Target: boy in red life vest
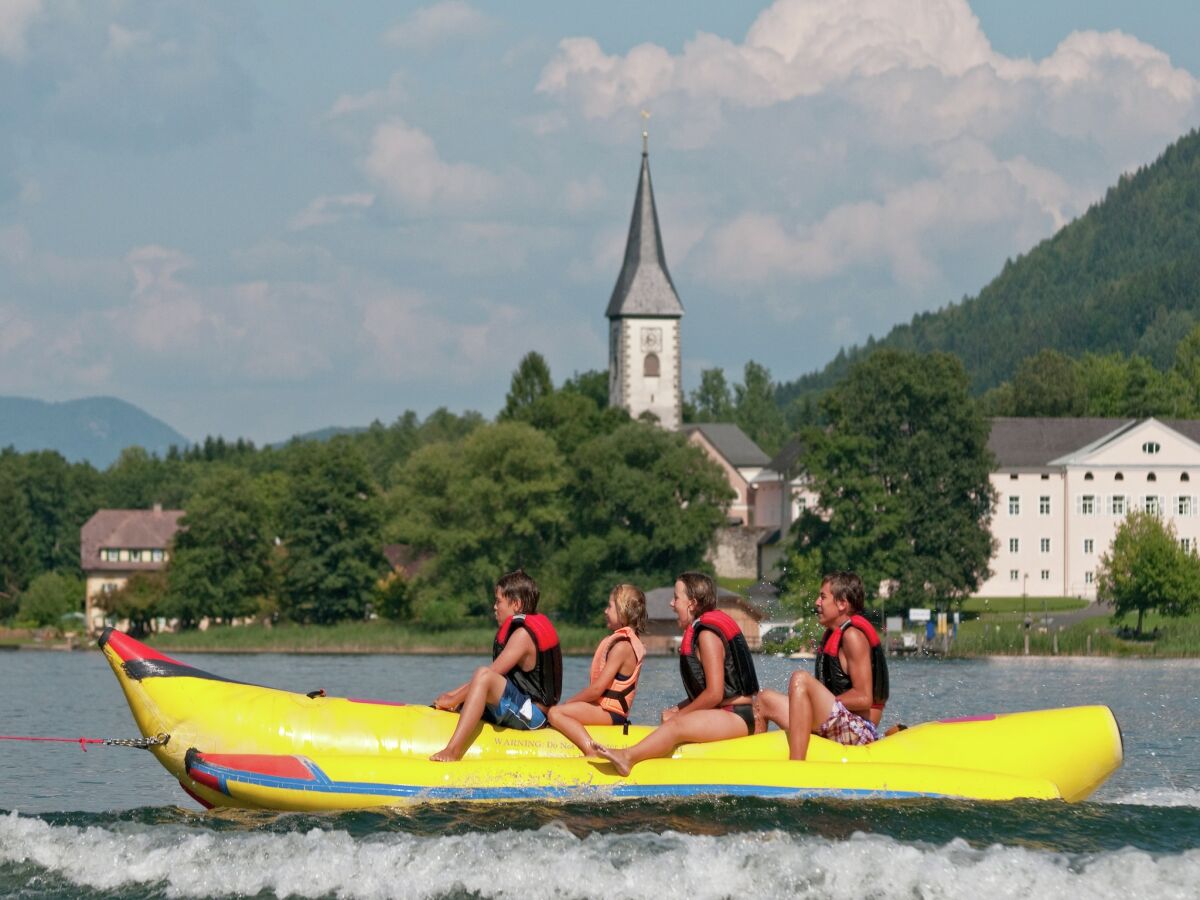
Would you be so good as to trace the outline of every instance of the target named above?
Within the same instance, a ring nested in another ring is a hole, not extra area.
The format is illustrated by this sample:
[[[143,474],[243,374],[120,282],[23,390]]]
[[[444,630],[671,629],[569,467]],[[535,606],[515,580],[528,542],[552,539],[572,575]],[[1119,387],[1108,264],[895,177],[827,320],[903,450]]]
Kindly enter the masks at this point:
[[[535,581],[521,569],[501,576],[494,591],[494,611],[499,628],[493,646],[493,661],[489,666],[479,667],[468,682],[440,695],[434,702],[436,709],[459,710],[459,720],[447,746],[429,758],[434,761],[457,761],[464,755],[472,733],[480,719],[510,728],[533,730],[546,726],[546,711],[557,702],[561,693],[562,667],[561,651],[555,630],[547,617],[536,612],[540,593]]]
[[[788,731],[789,759],[805,760],[811,734],[815,733],[846,746],[868,744],[880,738],[877,729],[889,692],[886,660],[877,632],[863,616],[865,594],[861,578],[853,572],[836,572],[825,576],[815,606],[819,622],[826,627],[817,655],[814,676],[802,671],[794,672],[789,681],[787,696],[770,690],[760,692],[758,704],[759,714]]]
[[[591,667],[589,685],[567,701],[550,709],[548,715],[550,726],[566,736],[586,756],[592,755],[592,741],[584,725],[625,725],[628,721],[646,651],[639,637],[646,625],[646,605],[644,593],[632,584],[619,584],[612,590],[605,612],[606,625],[613,633],[602,641],[595,652]]]

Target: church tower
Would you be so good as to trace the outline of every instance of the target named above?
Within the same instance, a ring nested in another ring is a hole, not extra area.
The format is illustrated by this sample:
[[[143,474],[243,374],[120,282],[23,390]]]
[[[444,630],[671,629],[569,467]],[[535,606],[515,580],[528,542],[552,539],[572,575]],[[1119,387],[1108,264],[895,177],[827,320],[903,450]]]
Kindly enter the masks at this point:
[[[646,412],[653,414],[664,429],[677,430],[682,420],[681,356],[680,321],[684,312],[667,268],[652,189],[648,159],[648,134],[643,132],[643,149],[640,173],[622,268],[606,311],[609,322],[609,406],[626,408],[634,419]]]

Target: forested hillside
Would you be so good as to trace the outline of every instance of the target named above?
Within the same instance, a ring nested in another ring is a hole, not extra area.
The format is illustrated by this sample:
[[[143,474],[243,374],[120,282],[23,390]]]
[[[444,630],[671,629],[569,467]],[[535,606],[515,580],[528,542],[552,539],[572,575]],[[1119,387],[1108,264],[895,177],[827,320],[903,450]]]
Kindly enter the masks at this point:
[[[878,347],[954,353],[962,359],[977,393],[1011,379],[1022,359],[1049,347],[1075,358],[1085,353],[1139,353],[1161,369],[1171,365],[1174,347],[1200,320],[1200,133],[1193,131],[1168,148],[1156,162],[1120,179],[1087,213],[1006,266],[975,298],[915,317],[910,324],[898,326],[883,338],[842,353],[824,369],[779,387],[779,402],[786,406],[843,378],[851,362]]]

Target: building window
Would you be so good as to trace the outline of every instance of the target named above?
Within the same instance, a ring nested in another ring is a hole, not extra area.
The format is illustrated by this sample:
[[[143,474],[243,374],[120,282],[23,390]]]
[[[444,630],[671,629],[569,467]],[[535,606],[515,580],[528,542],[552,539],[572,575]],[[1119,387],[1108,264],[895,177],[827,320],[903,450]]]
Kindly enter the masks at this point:
[[[1019,476],[1018,474],[1014,473],[1010,475],[1010,480],[1014,481],[1018,480]]]
[[[1191,516],[1193,512],[1192,496],[1178,496],[1176,499],[1176,515],[1181,516]]]
[[[1191,552],[1191,539],[1186,537],[1179,540],[1179,544],[1181,548],[1185,552]]]
[[[101,591],[106,594],[114,592],[118,587],[116,583],[112,582],[106,582],[101,585]]]
[[[1048,481],[1050,478],[1049,474],[1041,473],[1040,479],[1044,481]]]
[[[1093,473],[1087,472],[1084,477],[1084,481],[1090,481],[1094,480]]]
[[[1051,553],[1051,540],[1048,538],[1040,538],[1040,553]]]
[[[660,373],[660,361],[658,355],[654,353],[649,353],[644,359],[644,377],[659,377]]]
[[[1121,472],[1117,472],[1114,477],[1114,481],[1123,481],[1124,477]]]
[[[1020,514],[1020,497],[1010,495],[1008,499],[1008,511],[1009,515],[1015,516]]]
[[[1144,499],[1144,509],[1146,513],[1153,515],[1159,515],[1161,511],[1160,506],[1160,500],[1158,496],[1152,495],[1147,495]]]
[[[1160,443],[1153,441],[1148,441],[1142,444],[1142,452],[1149,455],[1153,455],[1159,453],[1161,449]]]
[[[1096,506],[1095,499],[1095,495],[1081,495],[1078,499],[1078,514],[1085,516],[1090,516],[1095,515]]]
[[[142,551],[137,549],[131,549],[129,552],[129,561],[134,562],[140,562],[142,557]]]
[[[1009,538],[1009,553],[1019,553],[1019,538]]]
[[[1109,513],[1116,516],[1124,516],[1126,513],[1126,499],[1124,495],[1114,495],[1109,498]]]
[[[163,561],[164,557],[164,551],[161,549],[153,549],[151,552],[151,557],[152,561],[157,562]]]
[[[1084,539],[1083,544],[1083,551],[1085,555],[1090,555],[1094,553],[1094,539]]]
[[[1039,514],[1044,516],[1050,514],[1050,497],[1047,495],[1043,495],[1039,497]]]
[[[1009,574],[1010,576],[1010,581],[1015,582],[1019,581],[1019,571],[1016,569],[1012,569]]]
[[[1155,473],[1151,472],[1147,476],[1147,482],[1156,482],[1157,478]]]
[[[1090,585],[1094,583],[1094,573],[1091,571],[1087,571],[1085,574],[1085,584]]]
[[[1190,480],[1188,472],[1183,472],[1180,477],[1180,482],[1189,482]]]
[[[1050,570],[1044,569],[1040,573],[1040,577],[1042,581],[1050,581]]]

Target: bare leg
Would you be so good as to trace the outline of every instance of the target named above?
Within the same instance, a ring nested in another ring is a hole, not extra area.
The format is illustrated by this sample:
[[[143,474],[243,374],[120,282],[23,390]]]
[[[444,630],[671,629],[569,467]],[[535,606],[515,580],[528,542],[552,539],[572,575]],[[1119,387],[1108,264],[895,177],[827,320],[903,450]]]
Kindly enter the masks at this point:
[[[705,742],[745,736],[747,732],[746,724],[738,715],[722,710],[703,710],[676,716],[658,728],[637,744],[622,750],[612,750],[598,744],[594,745],[595,752],[611,762],[622,777],[627,776],[634,765],[642,760],[669,756],[675,747],[683,743]]]
[[[433,761],[456,761],[462,759],[474,728],[481,720],[486,703],[496,704],[504,692],[506,681],[504,677],[486,667],[480,667],[473,674],[466,697],[460,710],[458,723],[446,747],[429,758]]]
[[[584,725],[610,725],[612,720],[607,711],[591,703],[577,701],[551,707],[548,713],[548,718],[550,726],[568,738],[586,758],[595,755],[594,742]]]
[[[830,716],[835,699],[831,692],[807,672],[797,671],[790,677],[788,690],[789,722],[788,732],[789,758],[793,760],[805,760],[811,734]]]
[[[767,722],[774,723],[782,730],[787,731],[789,718],[789,702],[787,696],[781,692],[769,689],[763,689],[757,695],[758,711]]]

